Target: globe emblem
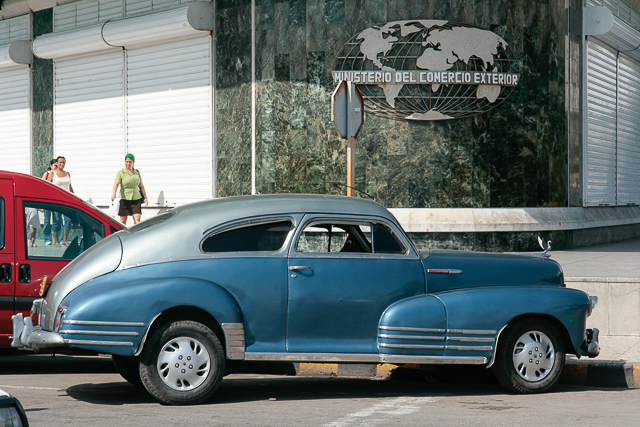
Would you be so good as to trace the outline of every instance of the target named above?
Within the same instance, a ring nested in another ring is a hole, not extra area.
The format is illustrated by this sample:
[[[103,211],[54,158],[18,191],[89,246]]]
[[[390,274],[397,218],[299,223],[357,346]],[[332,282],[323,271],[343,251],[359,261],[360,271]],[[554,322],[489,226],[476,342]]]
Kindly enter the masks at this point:
[[[506,42],[493,32],[463,24],[439,20],[416,20],[412,21],[397,21],[368,28],[352,37],[342,48],[336,58],[333,74],[334,81],[349,80],[357,84],[365,100],[365,111],[375,114],[396,119],[419,120],[443,120],[467,117],[483,113],[497,106],[509,96],[517,85],[519,79],[518,64]]]

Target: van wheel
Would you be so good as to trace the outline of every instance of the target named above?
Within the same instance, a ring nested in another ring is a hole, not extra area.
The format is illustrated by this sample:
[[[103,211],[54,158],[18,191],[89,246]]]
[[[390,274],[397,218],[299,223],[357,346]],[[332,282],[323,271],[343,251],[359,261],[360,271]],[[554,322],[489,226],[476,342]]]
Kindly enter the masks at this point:
[[[153,334],[141,355],[140,366],[140,375],[143,385],[152,396],[162,403],[170,405],[176,405],[197,404],[211,397],[221,382],[225,369],[225,359],[221,344],[214,332],[205,325],[192,321],[177,321],[165,325]]]
[[[552,387],[560,377],[565,361],[565,354],[562,341],[556,328],[550,323],[543,319],[528,320],[524,321],[519,321],[505,331],[496,351],[496,361],[493,367],[494,373],[497,379],[505,388],[518,393],[537,393],[546,391]]]

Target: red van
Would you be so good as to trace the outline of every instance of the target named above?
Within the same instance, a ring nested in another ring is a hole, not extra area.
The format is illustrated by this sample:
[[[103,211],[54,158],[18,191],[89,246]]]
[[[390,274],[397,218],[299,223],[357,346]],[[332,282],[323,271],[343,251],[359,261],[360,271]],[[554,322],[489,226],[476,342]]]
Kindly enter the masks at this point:
[[[21,311],[26,317],[30,312],[33,300],[39,297],[40,287],[45,274],[51,280],[66,264],[95,243],[125,226],[74,195],[40,178],[14,172],[0,171],[0,348],[10,347],[12,332],[11,316]],[[65,233],[68,245],[63,244]]]

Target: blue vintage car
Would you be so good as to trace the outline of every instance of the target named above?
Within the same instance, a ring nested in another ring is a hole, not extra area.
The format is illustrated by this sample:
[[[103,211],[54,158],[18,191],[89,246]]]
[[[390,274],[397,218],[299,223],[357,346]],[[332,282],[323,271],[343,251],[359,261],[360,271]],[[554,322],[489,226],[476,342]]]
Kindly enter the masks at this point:
[[[227,361],[345,362],[407,364],[474,364],[492,367],[499,381],[511,391],[526,393],[546,391],[558,380],[567,354],[595,356],[599,353],[597,330],[586,330],[585,323],[598,299],[578,290],[565,288],[561,266],[544,256],[435,250],[418,251],[392,215],[378,203],[356,198],[307,195],[265,195],[223,198],[182,206],[110,236],[80,255],[57,275],[41,300],[35,300],[31,317],[14,316],[14,347],[42,348],[65,346],[111,354],[125,380],[142,384],[158,401],[169,404],[194,404],[210,397],[222,381]],[[39,326],[32,325],[33,314],[37,314]]]

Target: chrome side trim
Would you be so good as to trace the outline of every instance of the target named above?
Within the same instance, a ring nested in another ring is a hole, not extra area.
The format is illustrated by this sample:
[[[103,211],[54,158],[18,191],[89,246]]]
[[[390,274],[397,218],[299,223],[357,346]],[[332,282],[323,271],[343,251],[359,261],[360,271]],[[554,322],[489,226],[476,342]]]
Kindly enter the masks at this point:
[[[372,354],[351,354],[331,353],[327,354],[301,353],[253,353],[247,352],[245,355],[245,360],[258,361],[276,361],[328,363],[345,362],[378,363],[409,364],[471,364],[475,365],[486,364],[487,357],[463,356],[425,356]]]
[[[493,346],[453,346],[447,345],[446,348],[448,350],[452,350],[471,351],[489,351],[493,350]]]
[[[381,363],[403,364],[462,364],[481,365],[486,363],[487,361],[486,357],[468,357],[432,356],[416,356],[394,355],[381,355],[380,360]]]
[[[69,334],[88,335],[92,335],[115,336],[137,336],[140,334],[137,332],[125,332],[103,331],[93,331],[71,330],[60,330],[58,334]]]
[[[495,338],[484,338],[464,337],[448,337],[448,341],[472,342],[479,343],[491,343],[495,342]]]
[[[487,365],[487,369],[491,367],[494,364],[497,351],[494,350],[492,354],[488,364]],[[504,325],[500,330],[497,335],[496,338],[495,349],[497,349],[498,342],[501,334],[508,325]]]
[[[147,327],[145,332],[139,345],[138,348],[134,354],[134,356],[139,356],[141,353],[144,345],[148,336],[151,326],[162,313],[158,313],[151,321],[149,324],[149,327]]]
[[[428,268],[427,273],[436,274],[460,274],[464,271],[457,269],[450,269],[446,268],[444,269],[429,269]]]
[[[65,344],[84,345],[110,346],[133,346],[132,342],[107,341],[80,340],[65,339]]]
[[[64,324],[77,325],[100,326],[118,326],[139,327],[143,327],[147,324],[140,322],[120,322],[98,321],[89,321],[67,320],[63,320],[62,323]]]
[[[398,335],[384,334],[380,334],[379,333],[378,338],[404,339],[417,340],[444,340],[445,338],[444,336],[440,337],[432,336],[418,336]]]
[[[226,353],[228,359],[235,360],[245,360],[245,336],[243,323],[222,323],[221,326],[225,335]]]
[[[453,329],[449,329],[448,331],[449,333],[453,333],[469,335],[494,335],[498,332],[494,330],[465,330]]]
[[[379,326],[380,331],[381,330],[394,331],[420,332],[433,333],[444,333],[447,331],[444,329],[435,329],[425,328],[403,327],[395,327],[383,326]]]
[[[255,353],[245,352],[245,360],[258,361],[279,361],[302,362],[348,362],[379,363],[380,359],[380,354],[374,354],[322,353],[319,354],[313,353]]]
[[[429,349],[438,350],[445,349],[445,345],[423,345],[401,344],[394,344],[380,343],[379,346],[381,347],[390,348],[394,348],[417,349]]]

